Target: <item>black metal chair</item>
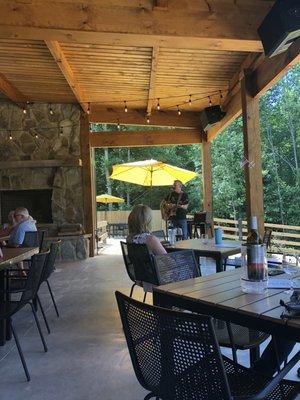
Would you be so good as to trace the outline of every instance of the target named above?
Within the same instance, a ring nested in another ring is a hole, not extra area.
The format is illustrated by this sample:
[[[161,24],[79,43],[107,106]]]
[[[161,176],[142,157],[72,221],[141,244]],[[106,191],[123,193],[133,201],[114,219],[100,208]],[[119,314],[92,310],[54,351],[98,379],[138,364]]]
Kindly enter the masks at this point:
[[[223,347],[231,348],[234,360],[237,362],[237,350],[249,350],[251,365],[259,357],[259,345],[265,341],[269,335],[259,331],[249,329],[239,325],[229,323],[219,320],[214,320],[216,333],[220,346]],[[197,263],[193,250],[184,250],[153,257],[159,285],[165,284],[188,279],[196,278],[201,276],[201,271]]]
[[[147,400],[153,398],[167,400],[243,400],[267,399],[271,400],[294,399],[300,391],[300,383],[283,380],[284,375],[297,363],[296,357],[290,365],[284,369],[273,379],[265,377],[250,370],[221,355],[211,318],[207,316],[173,311],[145,304],[128,297],[119,292],[115,292],[124,331],[135,374],[140,384],[150,392],[143,400]]]
[[[28,304],[30,305],[43,345],[44,351],[47,352],[47,347],[39,322],[33,303],[33,301],[37,294],[46,258],[48,253],[44,252],[33,256],[28,271],[20,299],[17,301],[11,301],[9,300],[2,304],[0,304],[0,320],[6,319],[7,322],[10,326],[15,340],[20,358],[23,366],[27,381],[30,381],[30,376],[15,328],[12,321],[12,317],[19,311]]]
[[[135,277],[134,271],[134,267],[132,262],[130,261],[128,253],[128,247],[127,242],[121,241],[120,241],[123,258],[126,270],[129,278],[133,283],[133,284],[130,291],[130,297],[132,297],[134,288],[136,285],[142,287],[142,283],[137,281]]]
[[[25,234],[23,242],[21,246],[26,248],[29,247],[39,247],[40,245],[38,233],[38,231],[26,231]]]
[[[167,255],[159,255],[153,256],[153,258],[159,285],[195,278],[201,276],[199,268],[197,264],[193,250],[183,250],[165,254]]]
[[[153,260],[152,254],[150,253],[146,244],[127,243],[128,252],[128,256],[133,266],[134,270],[135,279],[140,282],[143,286],[145,292],[143,301],[147,300],[146,299],[147,292],[151,290],[152,286],[156,286],[159,284],[157,275]]]
[[[194,214],[194,238],[198,238],[202,234],[207,234],[209,229],[211,237],[213,237],[213,225],[212,214],[211,212],[207,212],[203,211],[205,212],[199,212]]]

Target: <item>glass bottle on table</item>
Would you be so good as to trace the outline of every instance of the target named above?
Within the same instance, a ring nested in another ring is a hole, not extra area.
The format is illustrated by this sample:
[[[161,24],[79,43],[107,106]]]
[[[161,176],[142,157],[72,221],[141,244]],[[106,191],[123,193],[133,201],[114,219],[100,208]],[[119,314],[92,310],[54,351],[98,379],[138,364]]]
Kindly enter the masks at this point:
[[[251,216],[250,221],[249,232],[247,236],[247,271],[248,279],[254,281],[262,281],[266,279],[267,275],[266,265],[265,260],[265,249],[262,243],[262,241],[258,232],[257,225],[257,219],[255,216]]]

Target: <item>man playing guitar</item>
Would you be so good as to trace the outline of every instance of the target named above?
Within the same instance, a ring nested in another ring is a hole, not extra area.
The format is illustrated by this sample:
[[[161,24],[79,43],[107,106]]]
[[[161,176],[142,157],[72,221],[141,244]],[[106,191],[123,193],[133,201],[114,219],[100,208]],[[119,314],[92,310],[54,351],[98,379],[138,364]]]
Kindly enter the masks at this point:
[[[174,228],[181,228],[183,233],[183,240],[186,240],[188,238],[187,225],[187,221],[186,217],[188,205],[188,197],[186,193],[182,191],[183,183],[179,180],[175,180],[173,185],[172,192],[167,196],[163,202],[164,203],[165,215],[172,224]]]

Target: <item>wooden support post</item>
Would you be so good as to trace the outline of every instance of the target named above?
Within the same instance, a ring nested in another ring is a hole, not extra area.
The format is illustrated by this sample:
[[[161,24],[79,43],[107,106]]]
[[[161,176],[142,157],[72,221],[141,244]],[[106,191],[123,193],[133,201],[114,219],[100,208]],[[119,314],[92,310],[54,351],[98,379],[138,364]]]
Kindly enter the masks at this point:
[[[242,162],[244,168],[246,188],[246,207],[248,224],[249,224],[250,216],[256,216],[258,221],[258,229],[261,236],[263,236],[264,230],[264,216],[263,193],[262,172],[261,149],[260,123],[259,118],[259,100],[254,98],[250,93],[252,92],[252,81],[249,74],[245,71],[245,75],[241,82],[242,111],[243,119],[244,158]]]
[[[95,230],[96,226],[95,222],[96,216],[95,189],[95,183],[93,169],[93,155],[91,150],[89,136],[90,138],[89,122],[88,118],[86,114],[82,114],[81,119],[80,131],[81,143],[82,168],[83,188],[84,221],[84,226],[86,233],[92,234],[90,245],[90,257],[93,257],[95,253]]]
[[[211,156],[211,143],[206,141],[203,137],[202,142],[202,164],[203,186],[203,210],[211,212],[213,212],[213,207],[212,184],[212,179]]]

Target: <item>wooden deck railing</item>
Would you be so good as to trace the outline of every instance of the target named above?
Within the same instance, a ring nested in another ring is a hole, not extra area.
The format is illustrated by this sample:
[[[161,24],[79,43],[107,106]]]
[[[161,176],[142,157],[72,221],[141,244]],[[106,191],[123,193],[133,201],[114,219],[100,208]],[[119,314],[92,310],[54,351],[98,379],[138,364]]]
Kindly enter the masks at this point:
[[[271,250],[276,251],[283,248],[293,249],[295,251],[300,253],[300,226],[286,225],[277,224],[269,223],[265,223],[265,227],[271,228],[272,230]],[[223,230],[223,237],[230,239],[239,239],[239,221],[235,220],[219,218],[214,218],[214,223],[215,227],[220,226]],[[242,232],[243,240],[247,239],[246,238],[247,228],[247,221],[241,221],[242,227]]]
[[[273,251],[277,251],[282,248],[289,248],[300,253],[300,226],[285,225],[269,223],[265,223],[265,227],[270,227],[273,231],[271,243],[271,247]],[[238,240],[239,238],[239,221],[234,219],[214,218],[214,227],[220,226],[223,230],[223,237],[227,239]],[[98,211],[97,216],[98,221],[104,220],[106,215],[107,223],[126,223],[129,215],[130,211],[107,211],[107,213]],[[165,223],[161,218],[160,210],[153,210],[153,230],[165,229]],[[243,240],[246,240],[247,228],[247,221],[241,221],[242,225]],[[191,219],[194,216],[190,215]]]

